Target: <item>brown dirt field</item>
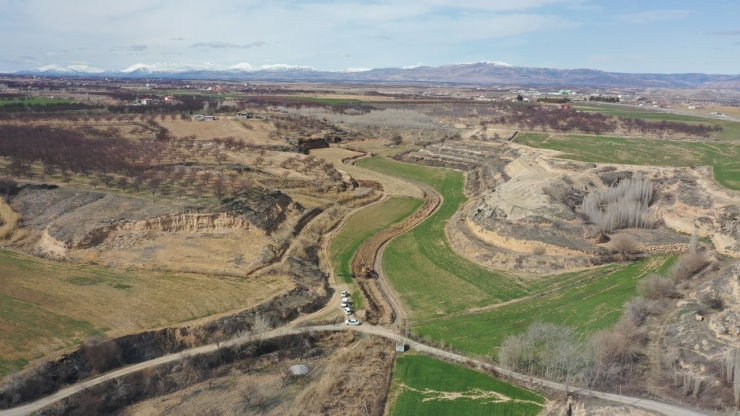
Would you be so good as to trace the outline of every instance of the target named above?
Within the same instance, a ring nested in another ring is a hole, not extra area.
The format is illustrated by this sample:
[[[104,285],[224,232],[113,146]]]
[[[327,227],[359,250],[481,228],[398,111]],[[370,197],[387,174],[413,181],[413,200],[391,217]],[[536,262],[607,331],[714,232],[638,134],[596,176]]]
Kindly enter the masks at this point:
[[[688,112],[694,112],[700,114],[708,114],[714,112],[716,112],[735,117],[740,117],[740,107],[734,106],[711,106],[695,109],[688,109],[685,107],[678,107],[680,110]]]
[[[406,181],[382,174],[349,164],[344,163],[345,160],[362,156],[362,153],[336,147],[331,147],[324,149],[316,149],[311,151],[311,155],[334,164],[336,169],[350,176],[357,181],[371,181],[380,183],[386,193],[392,196],[396,196],[416,198],[422,198],[422,191],[416,186]]]
[[[362,271],[363,264],[374,267],[376,257],[382,246],[393,238],[402,234],[422,222],[434,212],[442,201],[439,195],[430,188],[422,186],[424,193],[424,203],[418,211],[400,223],[371,237],[362,243],[352,259],[351,268],[355,279],[367,302],[365,314],[366,322],[374,324],[391,324],[395,322],[396,317],[392,308],[388,302],[377,279],[364,277]]]
[[[209,140],[216,138],[233,137],[237,139],[241,139],[259,145],[266,145],[285,144],[283,140],[270,139],[268,136],[274,129],[273,125],[269,121],[261,120],[238,120],[233,118],[217,116],[217,120],[213,121],[196,121],[170,120],[168,117],[164,122],[157,118],[157,122],[169,130],[174,136],[181,136],[196,135],[198,139]],[[254,130],[249,130],[245,125],[251,125]]]

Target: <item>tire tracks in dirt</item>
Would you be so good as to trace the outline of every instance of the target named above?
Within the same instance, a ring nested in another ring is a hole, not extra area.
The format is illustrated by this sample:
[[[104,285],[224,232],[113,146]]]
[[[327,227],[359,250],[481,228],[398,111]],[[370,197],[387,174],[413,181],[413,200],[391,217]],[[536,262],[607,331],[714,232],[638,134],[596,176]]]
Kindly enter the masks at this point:
[[[400,313],[405,320],[405,313],[400,311],[399,301],[393,302],[392,298],[398,298],[390,289],[385,289],[381,284],[380,279],[381,275],[377,273],[383,248],[389,241],[413,228],[431,216],[441,206],[442,198],[433,188],[425,185],[417,184],[424,194],[424,203],[415,213],[393,226],[374,235],[363,242],[351,260],[351,269],[356,282],[367,302],[365,318],[368,323],[375,324],[391,324],[396,323]],[[372,277],[368,278],[363,276],[362,269],[366,265],[371,266],[376,269]]]

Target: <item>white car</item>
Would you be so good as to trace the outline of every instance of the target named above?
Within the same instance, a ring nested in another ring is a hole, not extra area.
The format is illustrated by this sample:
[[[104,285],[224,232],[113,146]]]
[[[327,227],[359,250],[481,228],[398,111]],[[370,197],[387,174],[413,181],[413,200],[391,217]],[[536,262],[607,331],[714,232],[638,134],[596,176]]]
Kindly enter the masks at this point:
[[[349,319],[345,321],[346,325],[352,325],[357,326],[361,325],[361,322],[357,319]]]
[[[345,298],[349,296],[349,293],[346,291],[342,291],[341,294],[342,297]]]
[[[341,302],[340,306],[344,308],[350,307],[349,306],[348,302],[344,301],[342,302]]]
[[[344,311],[346,315],[351,315],[353,312],[351,308],[349,307],[344,307]]]
[[[347,302],[347,303],[351,302],[351,299],[348,297],[344,297],[340,300],[343,302]]]

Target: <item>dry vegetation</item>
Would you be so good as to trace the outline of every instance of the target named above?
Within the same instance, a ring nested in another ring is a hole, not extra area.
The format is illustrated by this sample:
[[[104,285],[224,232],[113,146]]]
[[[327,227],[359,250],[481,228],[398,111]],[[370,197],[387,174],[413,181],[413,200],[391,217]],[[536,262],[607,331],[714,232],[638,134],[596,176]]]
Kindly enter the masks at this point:
[[[387,341],[373,338],[354,339],[352,333],[306,334],[247,344],[237,349],[225,349],[207,356],[185,357],[177,363],[162,366],[114,380],[73,397],[68,401],[43,411],[42,415],[108,413],[117,411],[124,415],[154,414],[209,415],[225,414],[312,415],[318,414],[381,415],[389,382],[394,353]],[[309,371],[305,376],[293,375],[288,368],[293,365],[305,365]]]
[[[0,369],[3,374],[17,369],[28,361],[56,354],[61,350],[76,346],[90,335],[101,333],[114,337],[208,317],[212,319],[225,313],[254,307],[274,297],[285,293],[294,286],[285,276],[246,280],[218,278],[188,274],[169,274],[121,270],[92,266],[71,265],[43,260],[7,251],[0,251]]]

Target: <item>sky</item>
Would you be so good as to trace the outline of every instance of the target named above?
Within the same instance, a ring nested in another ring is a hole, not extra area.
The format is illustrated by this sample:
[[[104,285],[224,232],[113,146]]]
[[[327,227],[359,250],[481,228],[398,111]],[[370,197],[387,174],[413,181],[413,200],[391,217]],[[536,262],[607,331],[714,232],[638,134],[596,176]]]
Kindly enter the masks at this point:
[[[518,66],[570,69],[590,68],[616,72],[693,73],[740,74],[740,0],[347,0],[246,0],[232,1],[210,0],[87,0],[0,0],[0,72],[9,72],[49,65],[85,65],[117,71],[139,63],[172,63],[234,65],[245,62],[256,66],[279,64],[310,66],[323,70],[337,70],[496,61]]]

